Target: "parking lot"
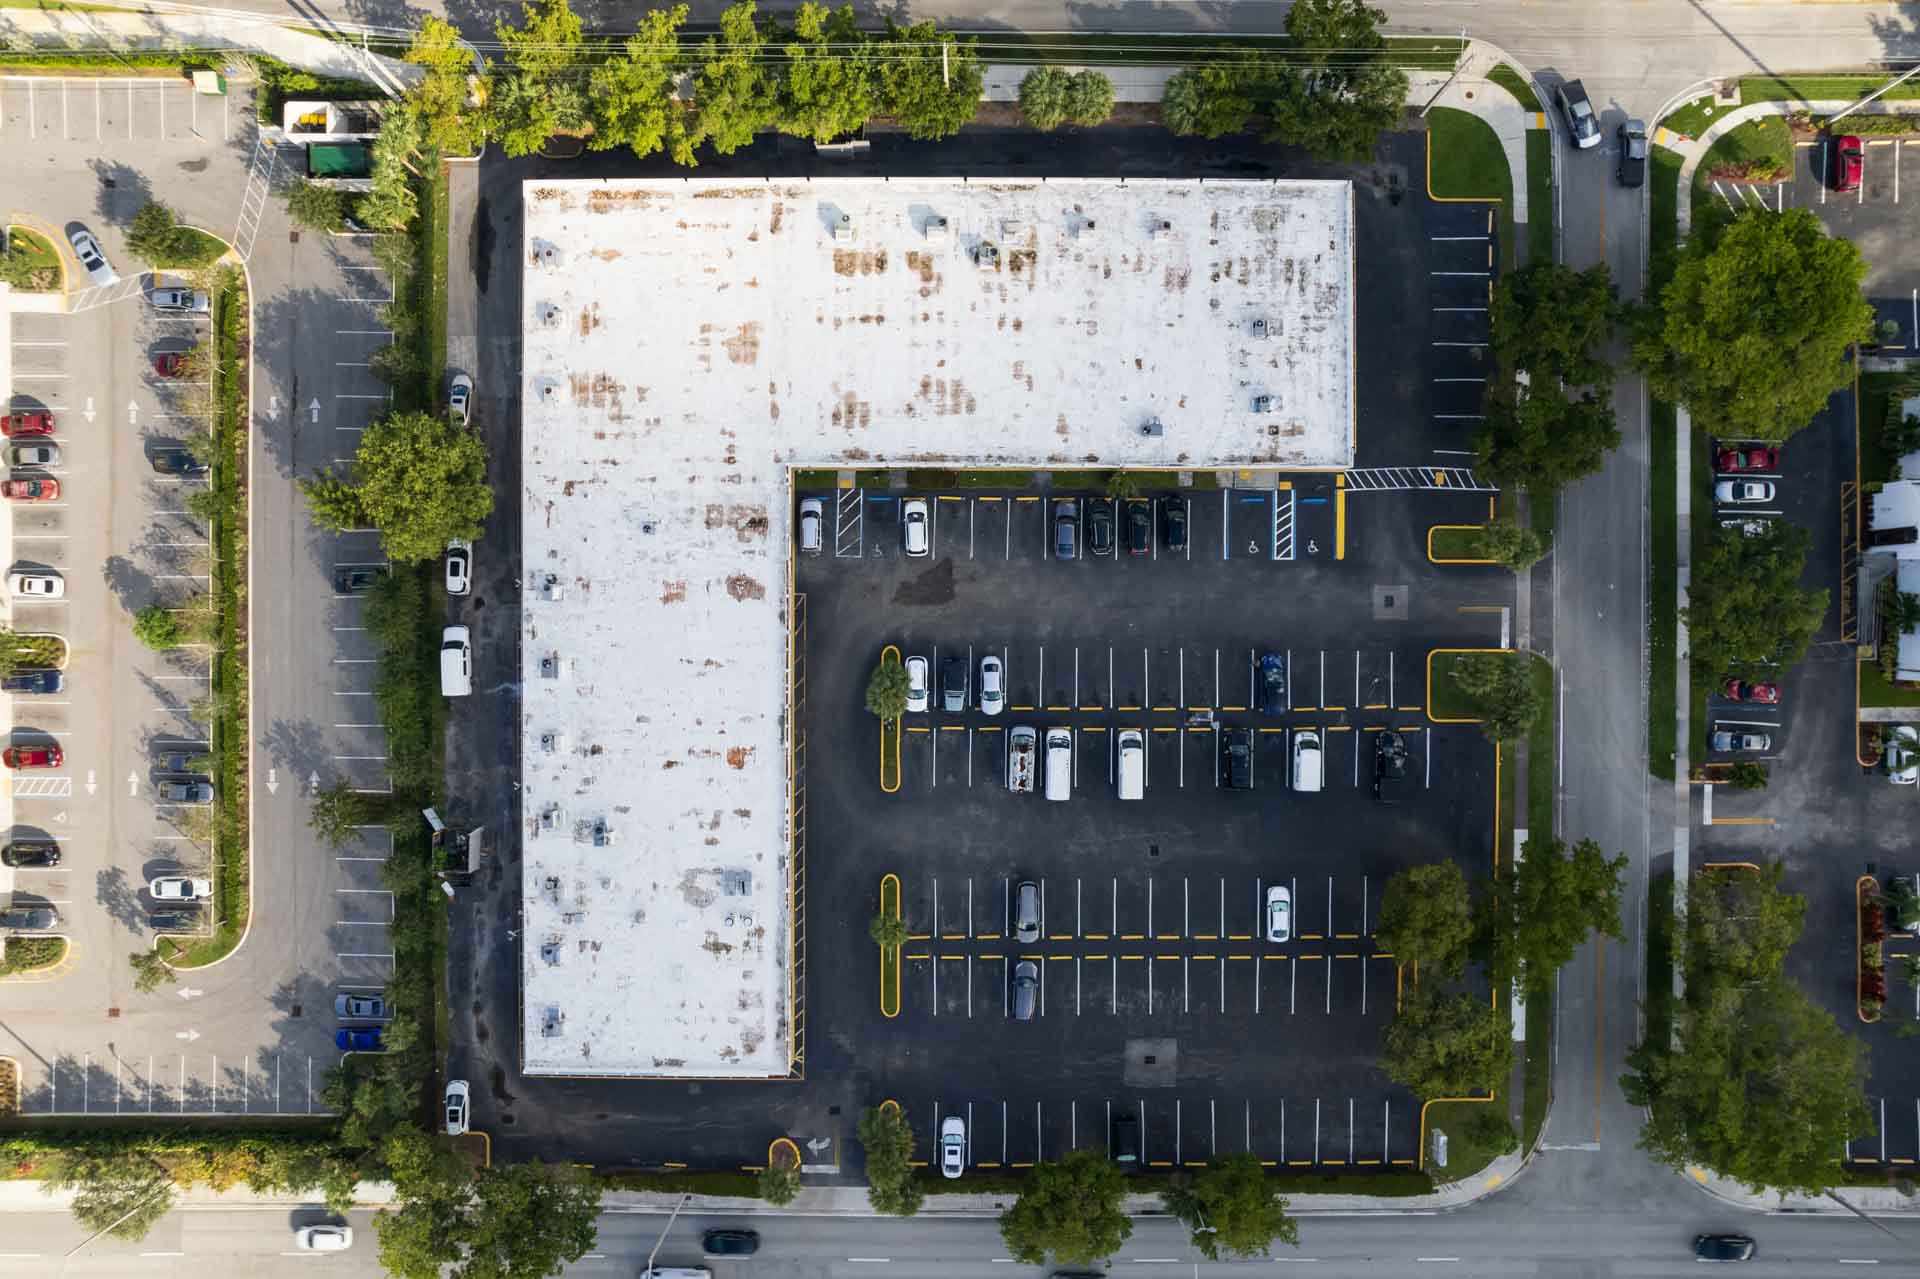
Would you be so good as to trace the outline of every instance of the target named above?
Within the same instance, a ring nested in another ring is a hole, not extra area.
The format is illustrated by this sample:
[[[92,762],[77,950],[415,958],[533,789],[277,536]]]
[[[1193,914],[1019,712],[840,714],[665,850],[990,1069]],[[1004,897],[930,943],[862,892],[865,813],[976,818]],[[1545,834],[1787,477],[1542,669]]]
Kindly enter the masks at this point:
[[[1475,203],[1436,205],[1429,217],[1428,277],[1429,305],[1428,387],[1426,395],[1433,453],[1455,465],[1469,465],[1473,455],[1473,438],[1484,418],[1489,331],[1489,305],[1497,261],[1496,219],[1491,207]]]
[[[231,138],[250,106],[244,101],[236,105],[230,97],[196,94],[190,83],[172,72],[160,77],[84,77],[0,76],[0,143],[113,142],[223,142]]]

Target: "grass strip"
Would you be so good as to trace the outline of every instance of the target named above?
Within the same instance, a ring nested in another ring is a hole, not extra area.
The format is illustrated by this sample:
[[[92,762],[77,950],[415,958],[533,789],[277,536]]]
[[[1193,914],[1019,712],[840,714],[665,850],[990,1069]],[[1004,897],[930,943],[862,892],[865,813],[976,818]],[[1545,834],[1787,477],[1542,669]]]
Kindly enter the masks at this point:
[[[1691,478],[1690,563],[1697,564],[1704,562],[1705,549],[1717,528],[1712,492],[1714,478],[1707,435],[1700,427],[1691,427]],[[1690,673],[1689,754],[1690,768],[1697,770],[1706,759],[1708,735],[1707,702],[1708,687],[1720,672],[1704,671],[1696,666]]]
[[[1555,254],[1555,226],[1552,214],[1552,135],[1548,130],[1530,129],[1526,132],[1527,180],[1529,203],[1528,242],[1530,263],[1551,264]]]
[[[1180,490],[1179,471],[1131,470],[1124,471],[1075,469],[1050,471],[1049,487],[1056,490],[1105,493],[1116,474],[1124,474],[1130,478],[1139,492]],[[1215,489],[1219,486],[1214,470],[1196,470],[1191,473],[1190,489]]]
[[[1500,1100],[1482,1101],[1437,1101],[1426,1107],[1427,1131],[1440,1130],[1447,1136],[1448,1160],[1446,1168],[1434,1170],[1437,1180],[1456,1182],[1478,1174],[1496,1158],[1510,1150],[1513,1137],[1506,1104]],[[1501,1131],[1505,1123],[1506,1145],[1502,1146]]]
[[[1740,80],[1741,105],[1765,101],[1807,101],[1840,100],[1850,102],[1873,94],[1895,77],[1891,72],[1847,75],[1747,76]],[[1878,99],[1883,101],[1920,99],[1920,83],[1910,80],[1889,90]]]
[[[1500,236],[1500,265],[1503,272],[1514,270],[1516,254],[1511,171],[1504,149],[1491,126],[1470,112],[1437,106],[1429,113],[1429,195],[1439,200],[1485,200],[1499,202]]]
[[[1354,1194],[1388,1197],[1410,1197],[1433,1193],[1434,1181],[1426,1173],[1403,1167],[1392,1169],[1268,1169],[1267,1180],[1285,1195]],[[965,1177],[948,1180],[936,1168],[927,1167],[915,1170],[916,1183],[927,1195],[980,1194],[1018,1195],[1027,1183],[1027,1171],[1020,1169],[970,1169]],[[1146,1168],[1129,1177],[1131,1194],[1156,1195],[1175,1174],[1175,1170]]]
[[[758,1178],[753,1172],[722,1170],[663,1170],[616,1168],[595,1170],[607,1189],[654,1193],[671,1193],[754,1198],[760,1198]]]
[[[968,39],[982,63],[1091,66],[1128,65],[1195,65],[1215,61],[1250,50],[1286,54],[1293,49],[1293,40],[1283,35],[1133,35],[1055,32],[1014,32],[998,29],[984,32],[952,31],[954,35]],[[1464,42],[1458,38],[1390,37],[1386,40],[1386,53],[1392,64],[1406,69],[1453,70],[1464,50]]]
[[[1477,721],[1477,707],[1473,700],[1458,686],[1453,677],[1454,664],[1463,654],[1449,652],[1435,655],[1429,661],[1430,678],[1427,707],[1431,716],[1437,720],[1452,720]]]
[[[1677,500],[1676,417],[1673,405],[1657,400],[1650,402],[1650,517],[1648,739],[1648,769],[1655,778],[1673,780],[1677,745]]]
[[[1551,993],[1534,992],[1527,997],[1525,1012],[1526,1051],[1524,1081],[1522,1150],[1528,1152],[1533,1149],[1544,1122],[1551,1098],[1551,1086],[1553,1002]]]
[[[446,164],[436,158],[431,165],[428,198],[422,202],[423,216],[418,225],[418,234],[424,237],[427,248],[422,303],[424,310],[423,340],[427,343],[425,368],[429,371],[429,403],[436,403],[446,381],[447,305],[449,266],[450,183]]]
[[[1531,837],[1552,835],[1555,823],[1554,800],[1555,781],[1556,707],[1552,664],[1545,658],[1535,654],[1530,672],[1535,693],[1547,708],[1528,734],[1528,775],[1526,825]]]
[[[1860,705],[1868,707],[1920,707],[1920,689],[1898,687],[1888,682],[1875,661],[1864,661],[1859,664],[1860,690]]]
[[[1509,65],[1502,63],[1494,65],[1487,78],[1510,93],[1524,110],[1538,112],[1542,110],[1538,97],[1531,85]]]
[[[69,948],[67,939],[60,937],[28,937],[14,936],[6,941],[4,959],[0,959],[0,978],[31,972],[55,966],[65,959]]]
[[[218,629],[210,690],[213,709],[210,750],[215,788],[214,831],[215,927],[212,934],[184,946],[167,940],[163,953],[176,968],[203,966],[229,954],[245,934],[250,911],[249,744],[246,730],[249,700],[245,604],[248,588],[245,531],[248,444],[246,396],[246,355],[249,350],[248,311],[244,275],[230,266],[222,271],[215,293],[213,321],[215,378],[214,449],[207,499],[212,556],[210,588]]]
[[[121,50],[105,48],[51,50],[0,49],[0,67],[22,70],[47,69],[69,76],[125,77],[129,74],[151,74],[157,77],[185,76],[196,70],[216,70],[234,55],[231,49]]]
[[[1000,489],[1025,489],[1031,486],[1031,469],[1001,470],[982,469],[976,470],[919,469],[907,471],[908,488],[916,490],[931,490],[957,488]]]
[[[1456,560],[1483,563],[1489,562],[1483,554],[1480,541],[1483,526],[1460,526],[1445,525],[1432,527],[1429,532],[1428,547],[1430,557],[1436,561]]]
[[[1722,107],[1715,106],[1713,95],[1708,94],[1684,104],[1655,123],[1677,133],[1693,138],[1699,137],[1713,121],[1723,114],[1736,108],[1732,106]]]
[[[1892,408],[1891,398],[1896,391],[1911,380],[1908,375],[1898,372],[1872,372],[1860,374],[1858,393],[1860,420],[1859,439],[1861,483],[1884,482],[1894,479],[1898,458],[1888,447],[1884,435],[1886,421]]]
[[[1645,1001],[1646,1036],[1648,1043],[1663,1045],[1671,1041],[1674,1011],[1673,982],[1675,956],[1674,877],[1670,870],[1653,876],[1649,886],[1647,930],[1647,981]]]

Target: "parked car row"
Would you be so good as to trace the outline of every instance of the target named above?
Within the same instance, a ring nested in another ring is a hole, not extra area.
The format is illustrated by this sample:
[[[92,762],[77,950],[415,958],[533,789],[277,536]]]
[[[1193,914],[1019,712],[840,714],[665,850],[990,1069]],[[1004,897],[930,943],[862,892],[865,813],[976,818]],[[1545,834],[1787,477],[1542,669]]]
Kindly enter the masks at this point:
[[[1051,553],[1057,559],[1072,560],[1086,556],[1107,557],[1123,545],[1129,556],[1145,556],[1152,553],[1155,529],[1152,499],[1140,497],[1122,499],[1096,497],[1084,499],[1054,498],[1048,508]],[[932,504],[926,497],[908,497],[900,503],[902,550],[908,558],[921,558],[932,554]],[[799,503],[799,549],[806,555],[820,554],[824,546],[825,502],[819,497],[806,497]],[[1158,532],[1164,549],[1171,553],[1186,553],[1189,519],[1185,502],[1171,500],[1162,504]]]
[[[942,712],[962,713],[974,706],[985,715],[997,715],[1005,708],[1004,663],[1000,656],[986,652],[978,661],[978,691],[974,690],[967,660],[955,654],[942,659],[940,675],[940,699]],[[1289,711],[1286,659],[1280,652],[1269,651],[1261,653],[1254,661],[1256,696],[1261,714],[1280,715]],[[906,709],[907,713],[927,713],[932,704],[931,663],[923,654],[905,658],[908,686]]]

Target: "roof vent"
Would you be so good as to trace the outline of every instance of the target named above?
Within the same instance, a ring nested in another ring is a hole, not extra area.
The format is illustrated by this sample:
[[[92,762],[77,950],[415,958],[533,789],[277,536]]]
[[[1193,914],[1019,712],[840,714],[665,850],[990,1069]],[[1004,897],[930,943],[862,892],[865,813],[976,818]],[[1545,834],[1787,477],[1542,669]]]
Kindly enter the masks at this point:
[[[949,237],[949,221],[947,217],[935,215],[928,218],[923,229],[924,238],[930,243],[946,243]]]
[[[561,321],[561,309],[552,303],[542,302],[536,306],[536,314],[537,322],[544,328],[557,328]]]
[[[543,940],[540,949],[540,954],[543,961],[549,966],[557,967],[560,961],[562,940],[558,935],[551,935]]]
[[[837,241],[846,241],[851,239],[853,235],[853,224],[850,215],[844,212],[839,214],[832,228],[833,239]]]
[[[537,379],[535,383],[536,393],[543,404],[556,404],[559,400],[560,390],[558,382],[554,379],[542,377]]]
[[[1273,414],[1279,411],[1279,397],[1269,394],[1263,394],[1253,397],[1251,411],[1256,414]]]
[[[1096,238],[1098,225],[1094,219],[1086,218],[1079,222],[1074,230],[1074,237],[1079,240],[1090,240]]]
[[[549,1038],[556,1037],[561,1034],[565,1019],[559,1005],[548,1005],[543,1011],[542,1036]]]
[[[1251,332],[1254,340],[1265,341],[1278,332],[1279,325],[1265,317],[1257,317],[1251,321]]]
[[[1153,218],[1150,223],[1150,233],[1154,240],[1171,236],[1173,232],[1173,227],[1170,221],[1159,218]]]
[[[976,265],[983,270],[998,270],[1000,259],[998,247],[991,241],[983,240],[975,249],[973,255]]]
[[[565,733],[554,731],[540,734],[540,746],[543,753],[551,755],[565,753],[568,748],[568,738]]]
[[[565,599],[566,591],[565,585],[557,574],[548,572],[536,575],[536,589],[542,599],[549,602],[559,602]]]
[[[556,652],[544,655],[540,658],[539,667],[541,678],[560,681],[571,681],[572,660]]]
[[[545,269],[558,269],[563,263],[563,256],[557,245],[546,241],[535,239],[533,247],[533,259],[536,266]]]

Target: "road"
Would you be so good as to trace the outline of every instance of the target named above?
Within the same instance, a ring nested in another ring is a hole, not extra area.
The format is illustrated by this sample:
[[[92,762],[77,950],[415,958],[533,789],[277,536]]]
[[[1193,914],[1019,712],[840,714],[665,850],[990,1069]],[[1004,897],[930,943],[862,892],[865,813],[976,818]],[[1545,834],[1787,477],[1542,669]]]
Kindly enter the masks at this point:
[[[1366,1279],[1429,1272],[1483,1277],[1592,1274],[1647,1276],[1692,1273],[1689,1243],[1695,1232],[1728,1228],[1728,1216],[1702,1197],[1595,1209],[1552,1192],[1533,1194],[1516,1191],[1470,1213],[1303,1217],[1298,1249],[1279,1248],[1270,1261],[1207,1263],[1189,1248],[1185,1229],[1165,1219],[1141,1219],[1110,1267],[1115,1274],[1141,1277],[1299,1273],[1308,1264],[1316,1279]],[[1011,1263],[993,1217],[894,1220],[829,1216],[746,1217],[681,1215],[661,1243],[662,1213],[603,1213],[594,1251],[563,1271],[571,1279],[634,1276],[659,1242],[658,1265],[708,1265],[716,1279],[767,1273],[793,1279],[839,1276],[881,1279],[1007,1279],[1049,1271]],[[356,1245],[346,1254],[322,1258],[292,1251],[291,1228],[325,1219],[316,1209],[174,1211],[137,1245],[101,1239],[62,1261],[85,1234],[65,1212],[8,1213],[0,1275],[86,1274],[107,1279],[164,1279],[204,1275],[214,1266],[265,1279],[286,1275],[380,1276],[370,1213],[350,1213]],[[1743,1274],[1857,1277],[1865,1264],[1875,1276],[1920,1274],[1920,1223],[1900,1222],[1891,1236],[1853,1217],[1788,1220],[1740,1216],[1738,1225],[1758,1240],[1756,1261]],[[700,1233],[714,1225],[751,1226],[762,1234],[762,1250],[752,1261],[700,1260]]]

